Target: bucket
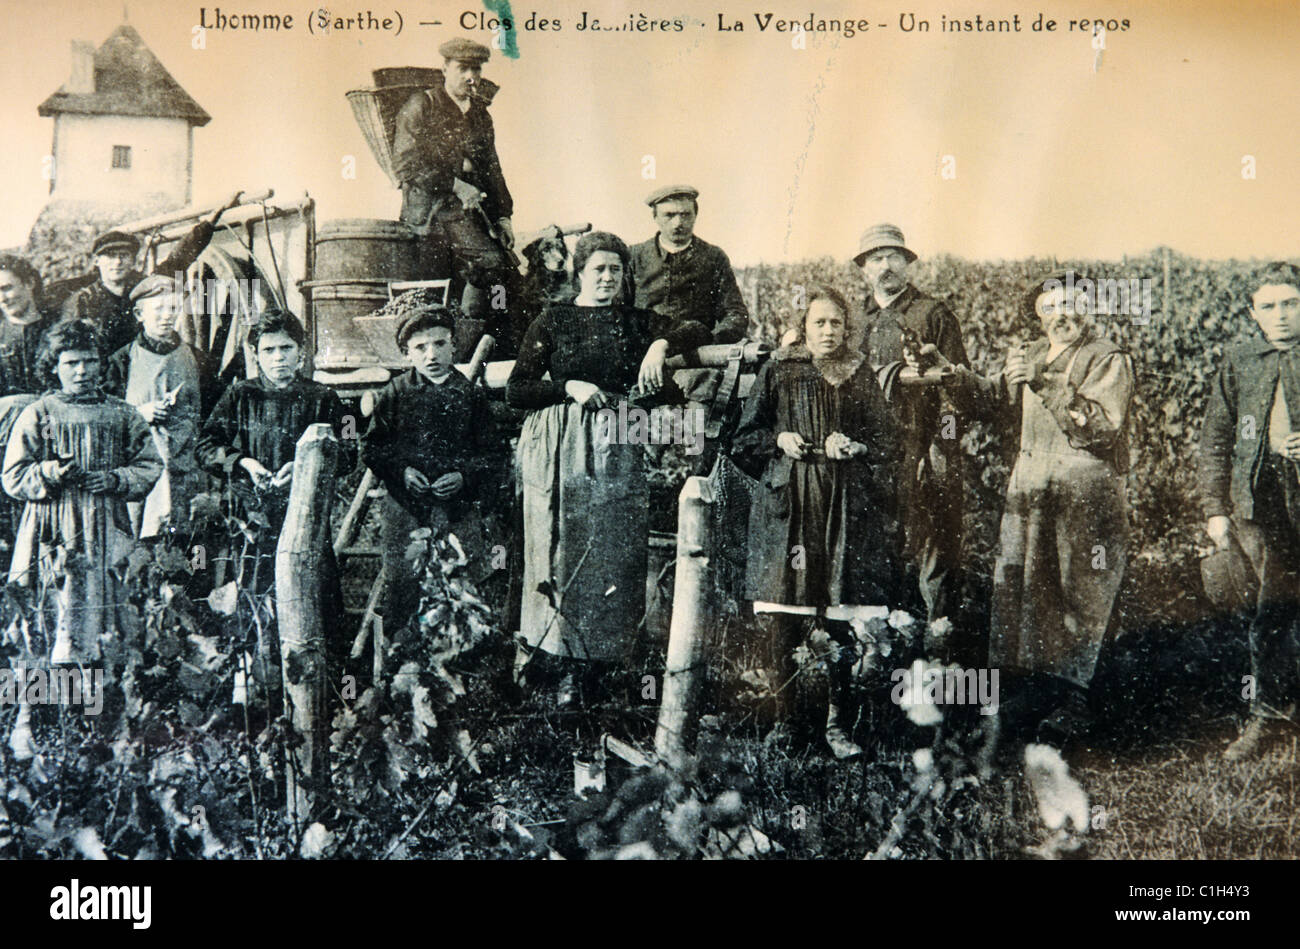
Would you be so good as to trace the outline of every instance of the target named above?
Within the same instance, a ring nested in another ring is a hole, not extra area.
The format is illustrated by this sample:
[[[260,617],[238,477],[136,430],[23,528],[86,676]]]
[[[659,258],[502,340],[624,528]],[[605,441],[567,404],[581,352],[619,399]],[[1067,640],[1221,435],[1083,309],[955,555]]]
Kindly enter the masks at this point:
[[[404,364],[404,360],[384,359],[368,341],[365,334],[353,321],[355,317],[367,315],[384,306],[389,298],[386,286],[381,282],[355,282],[347,281],[320,283],[313,281],[302,288],[311,295],[315,341],[314,365],[318,369],[329,370],[381,365],[389,367]],[[396,350],[395,344],[390,344],[392,351]]]
[[[317,228],[313,280],[318,281],[381,279],[391,281],[422,279],[420,260],[420,240],[415,231],[403,222],[377,219],[339,219],[322,222]]]
[[[602,744],[593,755],[585,756],[576,750],[573,755],[574,767],[574,791],[579,797],[586,798],[589,793],[600,793],[606,789],[606,771],[605,752]]]

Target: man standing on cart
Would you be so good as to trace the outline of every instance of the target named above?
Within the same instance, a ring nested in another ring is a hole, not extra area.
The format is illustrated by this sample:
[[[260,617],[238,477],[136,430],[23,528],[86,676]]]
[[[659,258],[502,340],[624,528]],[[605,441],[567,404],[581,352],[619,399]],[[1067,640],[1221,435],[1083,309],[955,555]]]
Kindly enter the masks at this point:
[[[495,340],[498,354],[512,356],[513,342],[509,314],[516,306],[521,283],[513,254],[512,201],[496,151],[493,122],[486,108],[482,65],[491,56],[488,47],[464,38],[455,38],[438,47],[444,61],[441,84],[411,95],[396,116],[393,141],[393,167],[404,194],[400,219],[418,230],[426,239],[426,264],[432,276],[452,278],[452,300],[463,295],[462,309],[468,318],[484,320],[484,332]]]

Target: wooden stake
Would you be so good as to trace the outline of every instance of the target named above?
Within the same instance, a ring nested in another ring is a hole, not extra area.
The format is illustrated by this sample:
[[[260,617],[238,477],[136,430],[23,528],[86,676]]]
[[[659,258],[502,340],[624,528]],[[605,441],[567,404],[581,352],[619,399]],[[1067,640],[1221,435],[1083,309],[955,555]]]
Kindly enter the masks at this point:
[[[705,630],[710,617],[709,560],[712,490],[706,478],[688,477],[679,497],[678,541],[673,605],[665,675],[655,743],[656,755],[673,769],[681,769],[686,756],[686,739]]]
[[[381,571],[373,586],[364,611],[358,633],[354,639],[349,656],[352,660],[360,659],[368,639],[372,624],[377,618],[377,611],[384,584],[384,578]]]
[[[889,606],[863,605],[834,605],[820,608],[813,606],[782,604],[764,601],[754,601],[753,608],[755,614],[769,614],[780,613],[790,615],[820,617],[831,620],[846,621],[857,619],[865,622],[874,619],[887,619],[891,612]]]
[[[1169,248],[1166,247],[1161,253],[1161,259],[1165,272],[1165,287],[1164,296],[1161,296],[1160,301],[1161,316],[1168,318],[1174,315],[1174,311],[1169,304]]]
[[[329,515],[334,493],[334,478],[339,449],[338,441],[328,423],[311,424],[297,444],[288,508],[276,551],[276,597],[286,715],[301,742],[287,752],[287,812],[297,833],[310,822],[317,795],[329,782],[327,681],[323,605],[323,561],[329,538]]]
[[[615,755],[635,767],[645,768],[652,767],[656,764],[655,758],[643,752],[633,745],[622,741],[611,735],[606,734],[601,737],[606,751]]]
[[[367,469],[358,488],[340,525],[339,532],[333,544],[336,557],[343,555],[344,549],[348,547],[360,526],[361,519],[367,507],[366,503],[369,491],[376,486],[377,479],[373,472]]]

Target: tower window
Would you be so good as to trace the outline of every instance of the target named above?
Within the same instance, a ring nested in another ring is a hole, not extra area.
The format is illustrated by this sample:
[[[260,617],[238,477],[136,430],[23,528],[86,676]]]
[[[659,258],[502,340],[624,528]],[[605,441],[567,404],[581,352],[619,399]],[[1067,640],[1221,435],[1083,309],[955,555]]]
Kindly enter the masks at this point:
[[[131,146],[116,145],[112,147],[112,168],[117,169],[129,169],[131,166]]]

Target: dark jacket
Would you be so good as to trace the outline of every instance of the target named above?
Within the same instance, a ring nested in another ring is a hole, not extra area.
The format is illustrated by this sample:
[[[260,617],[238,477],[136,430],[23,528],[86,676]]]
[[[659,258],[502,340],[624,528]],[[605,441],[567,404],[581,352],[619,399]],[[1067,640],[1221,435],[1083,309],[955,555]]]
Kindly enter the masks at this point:
[[[486,398],[482,389],[473,385],[456,369],[440,385],[427,381],[413,368],[389,382],[377,396],[370,424],[363,441],[361,460],[385,484],[392,499],[421,521],[437,499],[415,497],[407,490],[403,473],[410,466],[422,472],[431,483],[447,473],[459,472],[466,481],[460,494],[449,500],[457,503],[474,499],[483,479],[494,469],[495,457],[486,441],[491,429]]]
[[[241,475],[243,470],[235,467],[243,457],[252,457],[274,474],[286,463],[294,460],[298,441],[311,424],[328,422],[341,440],[342,456],[346,456],[355,439],[343,439],[343,406],[333,389],[305,378],[297,378],[284,389],[277,391],[258,378],[237,380],[223,394],[202,429],[198,450],[200,463],[217,475],[227,469]],[[341,456],[337,470],[341,474],[350,469]]]
[[[483,207],[491,222],[513,214],[513,201],[504,179],[496,149],[493,122],[486,108],[476,99],[465,114],[450,98],[441,84],[411,96],[398,112],[395,123],[393,147],[393,172],[403,187],[404,201],[402,220],[414,224],[412,203],[424,207],[424,218],[452,195],[453,180],[458,177],[487,194]],[[471,169],[464,169],[467,160]]]
[[[1284,355],[1265,340],[1257,339],[1230,347],[1212,387],[1202,430],[1198,456],[1198,493],[1203,515],[1207,517],[1231,515],[1243,520],[1254,520],[1255,492],[1268,439],[1268,425]],[[1293,428],[1300,431],[1300,404],[1293,405],[1288,399]]]
[[[656,236],[631,248],[631,266],[636,286],[636,306],[655,311],[675,326],[688,322],[698,323],[710,333],[709,343],[731,343],[745,338],[749,324],[749,314],[727,255],[718,247],[695,237],[684,251],[668,254]]]
[[[40,347],[47,331],[57,320],[57,314],[50,312],[33,302],[39,315],[37,319],[27,324],[16,324],[0,316],[0,397],[21,393],[40,394],[50,387],[51,380],[41,377],[37,367],[37,359]]]
[[[900,509],[907,527],[909,548],[914,550],[923,535],[940,534],[955,560],[962,520],[962,454],[960,446],[961,425],[955,426],[956,438],[941,438],[944,402],[938,387],[911,387],[895,384],[887,394],[896,415],[902,443],[902,462],[899,485]],[[922,343],[932,343],[955,365],[968,366],[959,324],[947,305],[909,285],[884,311],[869,292],[864,307],[867,324],[865,347],[870,363],[876,369],[903,360],[901,324],[918,335]]]
[[[113,293],[98,279],[69,296],[62,305],[62,319],[84,319],[94,324],[101,333],[101,345],[104,353],[113,353],[132,342],[137,332],[137,324],[130,296],[131,290],[146,275],[132,272],[126,280],[124,293],[120,295]],[[173,278],[177,273],[183,274],[198,258],[210,242],[214,232],[214,225],[202,220],[183,238],[179,241],[169,256],[158,264],[153,273]]]
[[[227,388],[201,430],[197,448],[198,463],[219,477],[230,473],[230,488],[238,515],[252,521],[266,519],[254,545],[247,547],[237,574],[257,598],[274,591],[276,574],[274,558],[279,535],[285,521],[291,485],[263,493],[255,491],[238,460],[252,456],[273,474],[295,459],[297,443],[311,424],[329,423],[341,443],[335,477],[341,481],[354,467],[356,436],[345,437],[343,405],[333,389],[305,378],[296,378],[283,390],[272,389],[260,378],[237,380]],[[326,637],[331,648],[338,648],[345,631],[340,576],[331,541],[332,531],[321,531],[321,598]]]

